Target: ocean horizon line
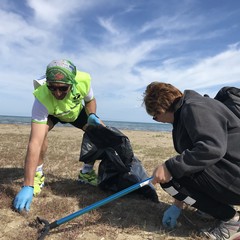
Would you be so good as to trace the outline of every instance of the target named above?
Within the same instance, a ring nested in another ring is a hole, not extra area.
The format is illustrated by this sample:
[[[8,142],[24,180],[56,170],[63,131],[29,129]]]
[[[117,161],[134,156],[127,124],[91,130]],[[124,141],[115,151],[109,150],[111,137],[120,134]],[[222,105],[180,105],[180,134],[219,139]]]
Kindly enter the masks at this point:
[[[120,130],[131,130],[148,131],[152,131],[163,132],[161,131],[171,132],[172,130],[172,125],[167,123],[161,123],[155,122],[157,123],[143,122],[122,121],[121,120],[115,121],[117,120],[103,120],[106,125],[109,126],[114,127]],[[31,117],[25,116],[5,115],[0,115],[0,124],[21,124],[26,125],[31,124]],[[57,126],[61,126],[72,127],[72,125],[67,123],[68,124],[62,124],[58,123]]]
[[[103,119],[103,121],[112,122],[125,122],[134,123],[149,124],[147,123],[152,124],[159,124],[155,122],[148,122],[136,121],[116,120],[109,120]],[[4,117],[12,117],[27,118],[31,118],[31,116],[26,116],[14,115],[10,115],[0,114],[0,118],[1,116]],[[162,124],[169,124],[167,123],[159,123]]]

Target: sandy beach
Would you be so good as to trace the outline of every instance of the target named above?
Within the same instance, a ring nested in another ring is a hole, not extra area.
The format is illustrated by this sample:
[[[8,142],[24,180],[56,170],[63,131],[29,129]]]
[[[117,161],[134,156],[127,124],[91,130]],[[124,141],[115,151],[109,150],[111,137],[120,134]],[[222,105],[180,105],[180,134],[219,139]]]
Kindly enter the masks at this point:
[[[25,239],[26,240],[37,239],[39,227],[35,217],[39,216],[45,218],[50,222],[63,217],[104,198],[112,194],[103,191],[97,187],[86,185],[81,185],[76,181],[78,173],[82,165],[78,160],[83,133],[81,130],[71,127],[56,127],[48,134],[49,146],[44,165],[44,172],[46,177],[44,189],[39,196],[34,198],[32,203],[30,212],[19,214],[11,209],[12,200],[22,186],[24,161],[30,130],[30,125],[16,125],[0,124],[0,131],[1,140],[0,151],[0,177],[1,204],[0,211],[0,239],[6,240],[19,239],[17,240]],[[167,231],[162,228],[161,221],[162,214],[172,201],[172,199],[156,185],[156,190],[161,203],[155,203],[149,200],[145,200],[138,196],[132,195],[126,196],[82,216],[53,230],[46,238],[47,240],[64,239],[118,240],[133,239],[139,240],[148,239],[198,239],[193,233],[193,228],[186,219],[180,218],[179,227],[171,231]],[[127,131],[122,131],[130,140],[135,155],[140,160],[148,175],[151,176],[152,172],[157,165],[171,156],[175,154],[172,143],[171,137],[171,133],[167,132]],[[190,219],[194,220],[194,216],[191,218],[192,211],[186,211],[186,215],[190,214]],[[99,164],[95,164],[96,172]]]

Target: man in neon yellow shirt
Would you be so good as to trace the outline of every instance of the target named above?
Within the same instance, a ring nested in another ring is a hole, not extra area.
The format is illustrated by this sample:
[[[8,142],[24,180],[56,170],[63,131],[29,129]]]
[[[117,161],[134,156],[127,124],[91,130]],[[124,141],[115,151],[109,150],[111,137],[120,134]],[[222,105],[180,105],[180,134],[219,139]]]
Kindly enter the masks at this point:
[[[47,149],[47,134],[58,122],[65,123],[69,123],[78,128],[84,130],[89,125],[94,125],[103,124],[96,114],[96,102],[91,85],[91,76],[87,73],[78,71],[75,65],[69,61],[64,59],[59,60],[54,60],[48,64],[46,71],[46,75],[39,79],[34,81],[35,92],[33,92],[35,99],[32,110],[32,115],[31,132],[25,161],[24,174],[24,182],[23,186],[15,198],[13,204],[14,208],[19,211],[25,209],[29,212],[33,195],[35,196],[39,194],[44,184],[43,165],[43,159]],[[83,168],[80,172],[79,176],[79,180],[83,182],[87,182],[93,185],[97,185],[97,177],[93,169],[93,165],[89,164],[84,164]]]

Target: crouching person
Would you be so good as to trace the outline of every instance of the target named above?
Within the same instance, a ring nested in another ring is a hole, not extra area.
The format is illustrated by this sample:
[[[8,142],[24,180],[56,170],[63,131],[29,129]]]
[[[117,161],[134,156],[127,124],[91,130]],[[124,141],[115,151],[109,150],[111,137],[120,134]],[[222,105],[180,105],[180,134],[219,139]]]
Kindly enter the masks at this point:
[[[35,89],[34,93],[35,99],[33,104],[32,113],[31,133],[29,139],[28,148],[25,160],[24,171],[24,181],[23,186],[16,196],[13,202],[13,208],[19,211],[25,210],[29,211],[33,196],[39,195],[44,184],[45,177],[43,173],[43,165],[44,157],[46,153],[48,144],[47,137],[49,131],[59,122],[64,124],[68,123],[84,131],[88,125],[99,125],[104,123],[96,116],[96,100],[94,96],[91,84],[91,78],[88,73],[79,71],[73,63],[65,59],[61,59],[59,60],[54,60],[47,65],[46,74],[41,78],[35,81],[34,80]],[[79,181],[88,183],[93,185],[97,185],[97,177],[91,164],[85,164],[79,174]]]
[[[174,228],[184,203],[196,208],[220,220],[219,226],[206,230],[201,231],[210,239],[240,239],[240,224],[239,213],[231,206],[240,204],[240,120],[223,104],[216,100],[202,96],[196,92],[191,90],[185,90],[183,93],[178,89],[170,84],[158,82],[154,82],[148,85],[144,93],[144,98],[143,102],[149,115],[153,116],[153,119],[159,122],[171,123],[173,126],[172,134],[174,147],[178,154],[156,167],[153,173],[153,184],[160,183],[162,188],[172,196],[175,200],[174,204],[164,212],[162,222],[165,227]]]

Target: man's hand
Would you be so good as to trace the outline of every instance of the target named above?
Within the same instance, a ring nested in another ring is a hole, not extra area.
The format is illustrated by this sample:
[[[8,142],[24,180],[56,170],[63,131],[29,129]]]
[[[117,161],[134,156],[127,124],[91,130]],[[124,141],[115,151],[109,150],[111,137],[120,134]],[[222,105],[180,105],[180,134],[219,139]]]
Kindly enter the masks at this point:
[[[88,125],[100,125],[101,123],[101,122],[98,116],[94,113],[90,113],[88,117],[88,122],[87,120]]]
[[[176,227],[177,223],[177,220],[180,215],[181,211],[181,208],[179,208],[175,205],[173,205],[167,209],[164,213],[162,220],[162,223],[164,226],[165,227],[172,229]]]
[[[25,208],[27,212],[28,211],[30,210],[30,206],[32,201],[34,188],[31,186],[23,186],[22,188],[16,196],[13,203],[14,208],[20,212]]]
[[[165,164],[159,164],[161,165],[157,166],[153,172],[153,178],[152,182],[153,184],[160,183],[165,183],[169,182],[172,178],[171,174],[169,173],[168,169],[167,169]]]

